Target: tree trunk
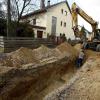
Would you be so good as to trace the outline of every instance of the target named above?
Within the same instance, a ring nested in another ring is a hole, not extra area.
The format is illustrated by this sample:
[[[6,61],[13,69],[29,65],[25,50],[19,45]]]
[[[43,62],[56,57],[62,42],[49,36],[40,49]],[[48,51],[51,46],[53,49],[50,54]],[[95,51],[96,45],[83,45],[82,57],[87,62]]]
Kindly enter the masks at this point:
[[[11,36],[11,32],[10,34],[11,30],[11,16],[10,9],[11,11],[10,6],[10,0],[7,0],[7,37]]]

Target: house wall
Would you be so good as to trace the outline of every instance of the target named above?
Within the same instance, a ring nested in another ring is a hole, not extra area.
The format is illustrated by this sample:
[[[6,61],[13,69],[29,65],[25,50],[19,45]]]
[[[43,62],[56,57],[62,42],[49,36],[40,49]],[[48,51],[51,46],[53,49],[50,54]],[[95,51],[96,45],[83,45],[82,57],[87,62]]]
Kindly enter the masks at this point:
[[[27,18],[22,20],[23,21],[31,21],[29,22],[32,26],[33,24],[33,19],[36,19],[36,25],[34,26],[39,26],[46,27],[46,20],[44,19],[47,19],[47,15],[44,13],[40,14],[39,14],[32,16],[31,16]]]
[[[27,18],[27,20],[30,20],[30,24],[33,25],[33,19],[36,18],[36,26],[39,26],[46,27],[46,30],[42,30],[43,32],[43,38],[46,38],[48,33],[51,34],[52,22],[52,16],[57,17],[57,23],[56,32],[56,36],[59,36],[61,32],[63,35],[63,32],[66,36],[68,40],[68,38],[74,39],[75,38],[74,33],[72,29],[72,19],[71,14],[68,8],[66,3],[64,2],[65,3],[61,3],[46,10],[48,11],[46,12],[32,16]],[[37,30],[41,30],[39,29],[34,29],[35,35],[36,38]],[[66,22],[66,27],[64,27],[64,23]],[[61,9],[63,9],[63,13],[62,15]],[[66,16],[65,11],[67,11],[67,15]],[[62,27],[61,24],[61,20],[62,22]]]
[[[74,34],[72,28],[72,18],[69,10],[66,3],[62,3],[58,5],[54,7],[53,7],[50,9],[48,9],[47,14],[47,26],[46,31],[47,33],[51,33],[52,23],[52,16],[57,17],[57,25],[56,29],[57,27],[56,32],[56,36],[59,36],[61,32],[63,34],[64,32],[68,40],[68,38],[74,39]],[[64,27],[64,22],[66,22],[66,27]],[[61,9],[63,9],[63,13],[62,15]],[[65,12],[65,11],[67,11],[67,16]],[[62,22],[62,27],[61,24],[61,20]]]
[[[41,13],[43,14],[39,14],[29,18],[30,22],[30,24],[34,25],[33,24],[33,19],[36,18],[36,26],[39,26],[46,27],[46,20],[44,19],[48,19],[45,17],[47,17],[45,13]]]
[[[46,24],[47,20],[46,22],[47,16],[45,13],[41,13],[43,14],[38,14],[33,16],[27,17],[29,18],[22,20],[25,21],[31,21],[29,22],[32,26],[33,24],[33,19],[36,19],[36,25],[35,26],[47,27],[46,26]],[[43,38],[46,38],[47,37],[46,32],[46,30],[45,29],[41,29],[33,28],[35,34],[35,38],[37,38],[37,31],[43,31]]]

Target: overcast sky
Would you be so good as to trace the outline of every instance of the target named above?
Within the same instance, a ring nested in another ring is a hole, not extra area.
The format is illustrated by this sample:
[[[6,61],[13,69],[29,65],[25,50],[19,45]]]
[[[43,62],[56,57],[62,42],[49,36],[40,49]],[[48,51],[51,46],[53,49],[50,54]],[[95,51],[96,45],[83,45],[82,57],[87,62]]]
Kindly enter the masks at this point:
[[[96,21],[99,22],[99,29],[100,27],[100,0],[67,0],[70,5],[71,6],[73,2],[76,2],[78,6],[79,6],[90,16]],[[86,29],[87,28],[89,30],[91,30],[91,28],[90,24],[89,24],[83,20],[83,19],[79,17],[79,25],[84,25]]]

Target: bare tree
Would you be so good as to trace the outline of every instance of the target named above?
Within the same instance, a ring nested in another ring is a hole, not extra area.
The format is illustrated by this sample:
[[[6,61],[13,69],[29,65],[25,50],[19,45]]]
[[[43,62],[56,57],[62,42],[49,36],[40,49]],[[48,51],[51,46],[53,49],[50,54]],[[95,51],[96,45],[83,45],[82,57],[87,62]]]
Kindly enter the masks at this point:
[[[0,2],[3,1],[3,5],[6,6],[3,8],[6,8],[6,11],[5,11],[7,15],[6,14],[7,20],[7,36],[15,36],[15,34],[14,34],[16,30],[19,25],[19,23],[23,15],[29,13],[31,11],[35,11],[33,10],[37,8],[36,1],[39,1],[37,0],[0,0]],[[17,21],[17,25],[16,23]]]
[[[11,15],[10,10],[11,12],[10,4],[10,0],[7,0],[7,37],[8,37],[12,35],[11,32]]]
[[[11,3],[11,12],[13,19],[15,19],[19,24],[19,22],[21,19],[24,13],[28,14],[26,13],[30,12],[30,10],[33,10],[36,6],[36,4],[32,2],[34,0],[12,0]]]
[[[22,16],[23,16],[23,14],[26,14],[28,13],[35,10],[34,9],[37,9],[38,8],[39,0],[10,0],[10,10],[12,10],[10,12],[11,14],[11,18],[16,21],[18,21],[18,24]],[[8,0],[2,0],[4,2],[5,7],[7,7],[7,2]],[[7,10],[7,9],[6,9]],[[6,12],[7,12],[7,11]]]
[[[0,18],[4,18],[3,19],[5,18],[5,13],[3,9],[3,4],[4,3],[0,2]]]

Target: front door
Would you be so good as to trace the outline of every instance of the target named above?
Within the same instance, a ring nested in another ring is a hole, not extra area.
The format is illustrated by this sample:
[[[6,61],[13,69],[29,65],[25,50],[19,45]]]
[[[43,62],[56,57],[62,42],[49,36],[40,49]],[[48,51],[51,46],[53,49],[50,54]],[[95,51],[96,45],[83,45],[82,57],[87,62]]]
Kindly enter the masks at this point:
[[[37,38],[43,38],[43,31],[37,31]]]

